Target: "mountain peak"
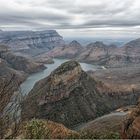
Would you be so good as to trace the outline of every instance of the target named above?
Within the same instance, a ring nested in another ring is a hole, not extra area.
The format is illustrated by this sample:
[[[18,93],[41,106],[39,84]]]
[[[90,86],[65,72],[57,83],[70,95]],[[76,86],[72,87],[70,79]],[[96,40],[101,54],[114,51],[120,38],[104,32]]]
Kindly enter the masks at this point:
[[[56,74],[54,75],[58,74],[59,75],[64,73],[70,71],[74,70],[77,66],[81,72],[82,70],[82,69],[80,65],[77,61],[69,61],[67,62],[66,62],[62,64],[50,74],[52,75]]]
[[[73,46],[77,47],[81,47],[81,45],[78,41],[74,40],[68,44],[70,45],[68,46],[72,46],[73,48]]]
[[[140,38],[133,40],[125,44],[124,46],[131,46],[136,47],[140,47]]]
[[[87,47],[106,47],[106,46],[103,42],[99,41],[96,41],[96,42],[88,44]]]

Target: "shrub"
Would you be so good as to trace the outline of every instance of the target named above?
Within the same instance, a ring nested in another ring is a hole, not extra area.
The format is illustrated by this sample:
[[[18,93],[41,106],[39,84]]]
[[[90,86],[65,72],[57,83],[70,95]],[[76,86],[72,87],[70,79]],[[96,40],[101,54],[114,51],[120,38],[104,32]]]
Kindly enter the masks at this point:
[[[46,126],[42,120],[36,120],[34,119],[30,121],[30,123],[29,121],[25,127],[25,132],[24,130],[25,135],[24,133],[26,139],[44,139],[49,138],[49,131]]]

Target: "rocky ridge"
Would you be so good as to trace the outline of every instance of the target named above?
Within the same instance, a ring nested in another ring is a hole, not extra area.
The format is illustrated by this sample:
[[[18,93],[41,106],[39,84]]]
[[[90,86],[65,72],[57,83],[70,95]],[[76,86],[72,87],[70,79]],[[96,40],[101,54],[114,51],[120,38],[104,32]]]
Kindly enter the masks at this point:
[[[102,42],[96,41],[98,42],[91,43],[84,47],[80,47],[80,48],[75,45],[74,46],[72,42],[72,46],[74,47],[70,47],[70,45],[66,45],[66,46],[54,49],[49,52],[48,51],[48,55],[55,57],[64,58],[70,58],[78,60],[83,62],[95,64],[102,65],[109,67],[118,67],[127,66],[131,64],[139,64],[140,62],[140,39],[136,39],[127,43],[123,46],[122,47],[118,47],[114,45],[107,45]]]
[[[59,47],[57,47],[53,49],[47,53],[46,54],[47,56],[61,58],[70,58],[68,59],[74,58],[80,53],[83,48],[81,44],[78,42],[74,40],[75,41],[73,41],[66,45]]]
[[[0,123],[2,122],[4,124],[0,124],[1,133],[2,131],[3,133],[5,129],[6,131],[11,124],[11,123],[15,123],[16,124],[20,119],[20,113],[21,109],[20,107],[22,96],[19,91],[19,87],[22,82],[27,78],[28,74],[42,70],[45,68],[43,64],[39,64],[27,58],[22,56],[18,56],[14,54],[10,51],[8,47],[4,46],[0,46],[0,89],[0,99],[1,97],[0,104]],[[1,134],[0,132],[0,136],[4,134]]]
[[[68,127],[71,127],[79,123],[88,121],[93,119],[120,107],[125,105],[134,104],[137,99],[139,95],[137,94],[132,94],[128,92],[126,93],[115,94],[111,93],[112,94],[105,93],[98,90],[98,82],[92,78],[85,72],[81,68],[78,62],[74,61],[68,61],[60,66],[55,70],[47,77],[37,82],[23,103],[22,108],[22,120],[29,120],[35,118],[47,119],[61,123],[62,123]]]
[[[10,49],[6,46],[0,46],[0,58],[6,61],[6,62],[9,66],[10,67],[17,70],[22,71],[24,71],[26,73],[32,73],[40,71],[46,68],[45,67],[43,64],[37,63],[30,59],[23,56],[20,56],[16,55],[7,49]]]

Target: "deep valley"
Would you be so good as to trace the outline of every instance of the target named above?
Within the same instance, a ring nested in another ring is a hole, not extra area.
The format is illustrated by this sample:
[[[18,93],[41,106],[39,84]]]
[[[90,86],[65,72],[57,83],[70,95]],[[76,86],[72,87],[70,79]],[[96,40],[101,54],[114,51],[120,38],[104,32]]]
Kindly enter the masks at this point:
[[[62,36],[58,34],[55,30],[47,30],[43,31],[1,31],[0,34],[0,113],[0,138],[31,138],[35,139],[60,138],[79,138],[83,139],[88,138],[90,139],[95,138],[140,138],[140,124],[139,120],[140,114],[139,100],[140,94],[140,39],[133,40],[120,47],[112,44],[108,45],[100,41],[92,42],[86,46],[81,44],[75,40],[69,43],[66,43]],[[32,131],[37,131],[38,135],[31,136]]]

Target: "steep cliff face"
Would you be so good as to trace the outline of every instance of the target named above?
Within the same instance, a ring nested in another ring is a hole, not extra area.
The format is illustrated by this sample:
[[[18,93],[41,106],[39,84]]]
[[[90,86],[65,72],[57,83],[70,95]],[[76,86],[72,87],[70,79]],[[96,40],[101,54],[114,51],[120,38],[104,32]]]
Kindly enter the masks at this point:
[[[130,115],[128,116],[123,125],[122,134],[122,138],[129,139],[140,139],[140,98],[136,107]]]
[[[8,65],[4,60],[0,59],[0,138],[4,138],[4,134],[6,134],[9,127],[15,120],[18,121],[19,113],[20,109],[19,111],[20,101],[19,100],[21,96],[18,92],[16,92],[18,89],[20,84],[25,80],[26,76],[27,75],[23,72],[17,71],[8,66]]]
[[[16,70],[23,71],[27,73],[32,73],[40,71],[46,68],[45,67],[44,65],[40,63],[36,63],[34,60],[27,58],[26,57],[17,55],[12,53],[7,46],[0,45],[0,57],[3,61],[4,59],[8,66]]]
[[[23,71],[27,73],[32,73],[40,71],[46,68],[45,67],[43,64],[37,63],[28,58],[21,56],[16,55],[10,52],[5,52],[7,53],[2,53],[0,57],[8,62],[11,66],[13,68],[17,70]]]
[[[95,118],[97,115],[97,113],[104,112],[108,110],[108,108],[106,104],[102,104],[104,99],[98,92],[96,89],[96,82],[92,79],[83,71],[78,63],[74,61],[70,61],[63,64],[59,67],[53,72],[52,72],[50,76],[40,81],[35,85],[33,89],[29,94],[26,100],[25,101],[24,100],[22,113],[23,119],[30,119],[35,117],[38,118],[43,118],[52,120],[63,123],[67,126],[71,126],[76,124],[82,122]]]
[[[20,105],[22,96],[19,91],[19,87],[22,82],[26,79],[28,74],[42,70],[45,68],[43,64],[39,64],[27,58],[20,56],[18,56],[10,52],[6,46],[0,46],[0,138],[3,138],[4,131],[6,131],[6,129],[8,134],[8,130],[8,129],[12,122],[16,124],[19,121],[20,117],[20,110],[21,112]],[[1,123],[2,121],[2,125]]]
[[[16,91],[18,88],[20,84],[24,79],[25,81],[26,76],[25,73],[17,71],[9,67],[7,63],[2,59],[0,59],[0,86],[1,84],[0,89],[0,99],[1,97],[0,104],[0,116],[1,114],[3,111],[3,110],[9,102],[12,95],[13,95],[14,91]]]
[[[51,73],[51,75],[44,79],[43,79],[37,83],[36,84],[23,103],[22,110],[22,118],[23,120],[30,119],[35,117],[36,118],[48,119],[65,124],[66,126],[70,127],[79,123],[94,119],[95,118],[111,111],[121,106],[130,104],[135,101],[134,98],[138,98],[136,97],[130,93],[126,94],[121,93],[119,94],[109,94],[97,91],[98,83],[80,68],[80,64],[75,61],[69,61],[67,62],[63,64]]]
[[[44,31],[10,31],[0,32],[0,43],[8,46],[12,49],[10,50],[19,51],[25,50],[23,51],[28,52],[30,51],[30,53],[35,50],[42,51],[38,49],[42,48],[43,50],[43,48],[47,50],[51,50],[53,48],[57,46],[62,46],[60,45],[64,44],[63,38],[54,30],[48,30]],[[33,50],[31,51],[29,50]]]

